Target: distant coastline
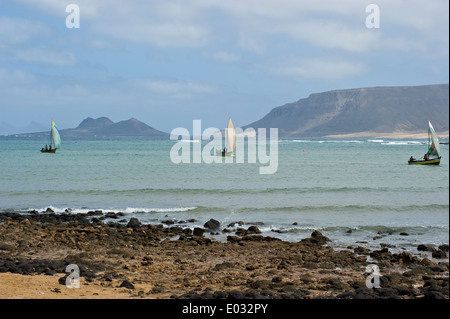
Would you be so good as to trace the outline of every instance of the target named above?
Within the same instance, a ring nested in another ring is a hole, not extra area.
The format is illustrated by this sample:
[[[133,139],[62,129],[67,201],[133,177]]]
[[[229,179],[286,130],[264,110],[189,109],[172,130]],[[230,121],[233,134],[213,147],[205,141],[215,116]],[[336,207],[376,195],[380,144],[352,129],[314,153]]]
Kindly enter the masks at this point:
[[[262,118],[247,125],[241,126],[244,131],[248,128],[260,129],[278,128],[278,134],[280,138],[318,137],[341,138],[415,138],[422,139],[427,138],[427,120],[431,121],[440,139],[449,139],[449,84],[444,84],[432,85],[393,87],[378,87],[336,90],[312,94],[306,98],[274,108]],[[76,128],[64,129],[59,130],[63,139],[79,138],[83,139],[138,138],[152,138],[165,139],[170,137],[170,133],[160,131],[134,118],[115,123],[105,116],[95,119],[88,117],[81,122]],[[32,136],[46,136],[49,132],[10,134],[21,137]]]
[[[312,94],[295,102],[285,104],[274,108],[261,119],[243,127],[266,128],[278,128],[278,136],[282,138],[319,137],[347,138],[352,137],[367,138],[427,138],[428,120],[431,121],[437,134],[442,137],[448,136],[449,128],[449,84],[437,84],[435,85],[407,86],[373,87],[335,90]]]
[[[363,132],[344,134],[328,135],[324,137],[333,138],[374,138],[397,139],[406,139],[404,138],[413,139],[428,139],[428,132],[418,132],[416,133],[412,132],[398,131],[390,133],[384,133],[372,132],[366,131],[368,132]],[[438,138],[443,139],[449,139],[449,131],[444,131],[446,132],[441,132],[437,134]]]

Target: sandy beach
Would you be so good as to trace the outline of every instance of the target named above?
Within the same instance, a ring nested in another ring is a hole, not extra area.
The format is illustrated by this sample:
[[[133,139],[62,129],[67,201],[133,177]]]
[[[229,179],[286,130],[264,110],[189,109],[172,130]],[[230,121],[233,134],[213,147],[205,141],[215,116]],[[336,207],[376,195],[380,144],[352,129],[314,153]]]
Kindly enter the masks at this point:
[[[416,255],[407,252],[392,253],[387,246],[370,252],[362,243],[356,243],[346,249],[335,250],[329,246],[330,240],[316,231],[299,242],[285,242],[275,238],[259,235],[256,226],[250,226],[238,235],[230,232],[227,242],[219,242],[205,236],[207,232],[224,231],[224,227],[212,230],[207,227],[195,230],[167,225],[144,225],[135,219],[119,223],[116,215],[96,211],[85,214],[54,214],[33,211],[29,214],[5,213],[0,214],[0,299],[171,299],[401,299],[448,299],[448,246],[434,247],[420,245]],[[68,288],[65,270],[68,265],[77,265],[79,269],[79,288]],[[379,273],[373,272],[373,265],[378,266]],[[369,274],[375,279],[367,281]]]

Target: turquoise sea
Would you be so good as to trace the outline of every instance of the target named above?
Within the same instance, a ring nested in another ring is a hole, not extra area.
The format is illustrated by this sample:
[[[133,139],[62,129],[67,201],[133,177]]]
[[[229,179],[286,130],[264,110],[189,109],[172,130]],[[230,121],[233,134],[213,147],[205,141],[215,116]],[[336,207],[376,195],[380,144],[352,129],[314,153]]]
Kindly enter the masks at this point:
[[[406,163],[410,156],[422,157],[427,148],[425,140],[392,140],[370,139],[340,140],[311,139],[278,141],[278,168],[275,174],[259,174],[260,163],[186,163],[176,164],[171,161],[170,150],[177,141],[163,140],[123,140],[63,141],[62,148],[55,154],[41,154],[40,149],[48,141],[16,138],[2,138],[0,142],[0,211],[13,211],[24,212],[35,209],[41,212],[49,207],[59,214],[70,208],[74,212],[86,212],[92,210],[123,212],[128,217],[137,217],[144,223],[158,224],[170,218],[184,227],[200,227],[211,218],[220,221],[223,229],[233,222],[242,221],[247,224],[230,226],[230,230],[256,224],[264,235],[291,241],[298,241],[310,235],[313,230],[318,230],[333,240],[333,245],[345,247],[359,241],[372,248],[379,248],[381,243],[392,245],[393,249],[404,249],[416,253],[418,244],[449,244],[449,145],[441,145],[442,160],[439,166],[411,166]],[[226,240],[227,233],[210,235],[219,240]],[[186,142],[192,147],[200,141]],[[373,240],[378,234],[381,238]]]

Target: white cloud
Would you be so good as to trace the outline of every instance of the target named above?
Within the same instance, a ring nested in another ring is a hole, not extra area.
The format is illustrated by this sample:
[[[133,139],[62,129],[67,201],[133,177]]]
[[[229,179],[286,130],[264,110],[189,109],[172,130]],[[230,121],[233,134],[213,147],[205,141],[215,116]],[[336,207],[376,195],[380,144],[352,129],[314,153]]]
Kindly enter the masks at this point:
[[[177,81],[175,80],[171,81],[167,80],[139,79],[135,79],[131,82],[137,83],[151,90],[156,93],[165,94],[170,94],[178,96],[185,96],[188,94],[199,94],[197,93],[205,94],[214,93],[218,90],[214,86],[187,81]]]
[[[304,80],[311,79],[322,79],[331,80],[347,78],[349,77],[362,75],[366,71],[364,64],[357,62],[340,59],[330,58],[313,58],[311,59],[289,59],[281,65],[271,67],[270,70],[273,73],[281,76]]]
[[[238,35],[237,46],[247,51],[261,55],[264,54],[268,46],[267,40],[264,40],[264,37],[258,34],[247,32],[240,31]]]
[[[302,41],[323,48],[340,49],[351,52],[365,52],[373,48],[380,39],[380,33],[364,28],[355,28],[340,22],[317,19],[318,20],[305,20],[288,24],[281,24],[273,29],[276,31],[288,35],[293,39]]]
[[[25,43],[36,37],[40,37],[47,36],[51,34],[51,30],[44,23],[34,20],[29,20],[25,19],[4,17],[0,17],[0,42],[2,46],[9,45],[17,45]]]
[[[141,96],[164,96],[164,100],[178,99],[176,100],[191,99],[206,95],[218,93],[220,89],[213,85],[209,84],[186,80],[187,81],[172,79],[144,78],[132,78],[121,84],[118,86],[122,87],[126,86],[128,89],[126,94],[129,95],[132,91],[134,95]]]
[[[134,24],[134,23],[123,25],[96,24],[94,27],[95,31],[101,34],[130,42],[140,44],[148,44],[163,48],[168,47],[193,47],[205,45],[208,41],[208,31],[202,27],[197,25],[187,25],[174,22],[176,23],[146,24]]]
[[[45,0],[37,2],[33,0],[18,0],[36,10],[42,11],[61,18],[61,23],[65,23],[65,18],[69,15],[65,11],[66,6],[71,3],[77,4],[80,10],[80,21],[81,29],[89,28],[89,31],[113,39],[123,40],[129,42],[160,47],[195,47],[205,45],[208,41],[208,28],[202,25],[203,20],[198,8],[188,1],[182,2],[158,1],[146,1],[132,0],[128,1],[116,0],[79,0],[75,1]]]
[[[39,41],[47,42],[54,34],[52,30],[42,22],[36,20],[22,19],[18,18],[0,17],[0,56],[5,60],[11,60],[29,63],[38,63],[59,66],[70,66],[75,64],[75,54],[66,50],[60,50],[54,46],[36,45],[35,43]]]
[[[275,35],[286,36],[296,44],[313,45],[319,48],[334,49],[339,49],[350,52],[366,52],[370,50],[376,50],[380,52],[391,52],[416,49],[420,47],[430,53],[434,51],[433,43],[437,43],[444,47],[448,47],[448,28],[449,22],[448,9],[449,1],[437,0],[432,0],[425,2],[421,0],[400,0],[396,1],[382,0],[376,2],[380,9],[381,29],[366,29],[365,22],[368,15],[365,11],[366,6],[371,2],[366,3],[356,0],[332,1],[328,0],[304,1],[279,0],[275,1],[269,0],[230,0],[226,1],[216,0],[197,0],[205,6],[213,6],[219,8],[226,14],[239,31],[245,38],[238,40],[240,47],[248,48],[252,51],[261,53],[274,42],[271,37]]]
[[[186,0],[182,1],[96,0],[77,0],[76,3],[80,8],[82,28],[88,25],[90,31],[114,39],[124,40],[129,42],[160,47],[199,47],[214,43],[220,43],[223,38],[233,39],[238,47],[261,54],[273,43],[272,36],[285,36],[295,43],[301,42],[306,45],[343,50],[351,52],[365,52],[369,49],[377,48],[384,52],[392,49],[385,45],[398,40],[403,43],[421,42],[425,44],[436,41],[448,46],[448,2],[444,0],[401,0],[396,1],[380,0],[375,3],[380,7],[381,32],[366,29],[365,20],[368,14],[365,9],[368,4],[357,0],[334,1],[330,0],[244,0]],[[31,0],[18,0],[36,9],[61,17],[62,23],[66,16],[65,6],[74,1],[44,0],[38,2]],[[218,11],[221,19],[215,19]],[[391,46],[394,51],[400,46]]]
[[[292,1],[288,0],[274,1],[269,0],[225,1],[216,1],[203,1],[205,7],[209,4],[218,7],[227,15],[239,31],[238,38],[239,46],[254,52],[263,53],[267,47],[271,45],[273,41],[272,36],[285,36],[287,41],[293,41],[294,44],[302,41],[305,45],[310,44],[325,48],[338,48],[354,52],[364,52],[370,43],[374,41],[374,33],[368,33],[365,24],[365,6],[359,1]]]
[[[13,58],[24,62],[31,63],[36,63],[52,65],[57,66],[71,66],[75,65],[76,59],[74,53],[67,51],[61,51],[61,52],[43,47],[32,47],[34,48],[17,49],[12,52]]]
[[[19,86],[31,84],[36,82],[36,77],[32,74],[28,72],[26,72],[22,70],[11,70],[4,68],[0,68],[0,84],[2,87],[6,87],[18,85]]]
[[[109,7],[114,7],[120,10],[120,1],[115,3],[111,0],[94,0],[96,1],[88,0],[41,0],[37,1],[33,0],[16,0],[16,1],[35,9],[37,11],[45,12],[58,17],[61,17],[61,22],[65,24],[65,19],[69,13],[64,12],[68,4],[75,4],[79,6],[81,13],[80,17],[88,19],[93,19],[101,17]]]

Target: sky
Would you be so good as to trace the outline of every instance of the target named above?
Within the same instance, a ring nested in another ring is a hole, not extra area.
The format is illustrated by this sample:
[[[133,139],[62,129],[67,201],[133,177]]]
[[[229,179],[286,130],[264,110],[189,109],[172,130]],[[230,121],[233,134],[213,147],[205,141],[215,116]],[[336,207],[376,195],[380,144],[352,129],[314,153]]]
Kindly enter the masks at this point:
[[[163,0],[159,1],[127,0],[0,0],[0,134],[12,126],[23,127],[33,123],[50,128],[50,121],[54,120],[60,129],[76,127],[86,117],[96,118],[105,116],[116,122],[134,117],[155,128],[169,133],[173,128],[182,127],[192,130],[193,120],[202,120],[202,130],[211,127],[224,128],[231,116],[236,127],[243,126],[260,119],[275,107],[296,101],[312,94],[331,90],[379,86],[404,86],[449,83],[449,1],[445,0],[314,0]]]

